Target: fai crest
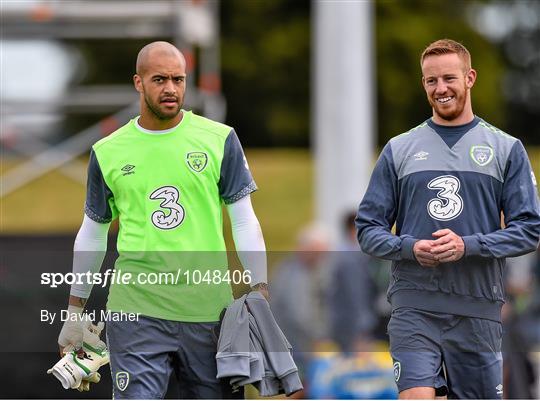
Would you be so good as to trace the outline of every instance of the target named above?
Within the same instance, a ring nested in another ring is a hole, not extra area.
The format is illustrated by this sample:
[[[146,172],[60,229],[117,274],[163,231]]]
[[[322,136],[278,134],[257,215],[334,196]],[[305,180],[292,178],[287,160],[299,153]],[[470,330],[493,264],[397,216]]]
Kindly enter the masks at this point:
[[[470,150],[470,155],[473,161],[480,166],[485,166],[490,163],[493,158],[493,149],[488,146],[483,146],[477,145],[479,146],[472,146]]]
[[[124,391],[128,386],[129,382],[129,373],[124,371],[122,371],[116,373],[116,386],[120,391]]]
[[[393,365],[394,377],[396,382],[398,382],[400,378],[401,370],[401,366],[400,362],[395,362]]]
[[[208,161],[208,157],[206,153],[202,152],[189,152],[186,156],[186,161],[189,167],[194,171],[198,173],[202,172],[207,165]]]

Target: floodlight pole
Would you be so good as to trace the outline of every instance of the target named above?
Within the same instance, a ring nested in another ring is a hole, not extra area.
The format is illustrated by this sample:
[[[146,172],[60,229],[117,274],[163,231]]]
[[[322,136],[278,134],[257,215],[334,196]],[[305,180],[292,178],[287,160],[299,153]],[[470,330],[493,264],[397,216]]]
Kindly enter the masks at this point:
[[[333,238],[342,237],[341,222],[344,213],[356,209],[366,189],[371,171],[375,136],[375,107],[374,84],[375,80],[374,65],[373,3],[369,1],[333,1],[313,0],[314,22],[312,41],[313,54],[312,59],[312,118],[315,170],[316,220],[328,229]]]

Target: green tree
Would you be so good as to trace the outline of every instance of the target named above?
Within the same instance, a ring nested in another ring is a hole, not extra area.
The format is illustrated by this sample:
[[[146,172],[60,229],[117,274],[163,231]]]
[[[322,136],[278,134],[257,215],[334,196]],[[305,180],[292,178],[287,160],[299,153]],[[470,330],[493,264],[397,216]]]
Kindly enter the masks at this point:
[[[310,2],[306,0],[297,1],[275,0],[270,1],[256,0],[229,0],[221,3],[221,36],[223,88],[227,101],[227,122],[236,128],[244,144],[251,146],[307,146],[309,142],[310,100],[309,84],[310,46]]]
[[[443,38],[451,38],[464,44],[469,50],[472,56],[472,64],[478,73],[477,81],[472,91],[473,107],[474,112],[496,126],[505,127],[504,99],[501,94],[504,64],[498,50],[471,27],[466,18],[467,7],[470,2],[458,1],[410,0],[406,1],[382,0],[376,2],[376,23],[378,127],[379,144],[383,144],[390,138],[406,131],[422,122],[432,114],[421,84],[420,54],[430,42]]]

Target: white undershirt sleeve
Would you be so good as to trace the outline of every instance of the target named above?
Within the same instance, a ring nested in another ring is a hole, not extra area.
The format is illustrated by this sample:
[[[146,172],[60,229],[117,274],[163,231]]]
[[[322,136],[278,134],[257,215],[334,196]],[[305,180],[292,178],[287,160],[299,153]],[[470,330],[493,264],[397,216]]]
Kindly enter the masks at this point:
[[[266,248],[261,228],[252,206],[250,196],[248,195],[233,203],[227,205],[227,209],[231,223],[233,238],[238,256],[245,270],[250,272],[251,276],[251,286],[261,283],[267,283],[267,269]]]
[[[99,272],[104,259],[107,248],[107,240],[110,223],[103,224],[98,223],[85,215],[80,229],[76,237],[74,245],[73,273],[84,273],[88,272],[95,273]],[[84,276],[80,284],[76,281],[71,287],[70,295],[86,299],[89,297],[92,289],[92,283]]]

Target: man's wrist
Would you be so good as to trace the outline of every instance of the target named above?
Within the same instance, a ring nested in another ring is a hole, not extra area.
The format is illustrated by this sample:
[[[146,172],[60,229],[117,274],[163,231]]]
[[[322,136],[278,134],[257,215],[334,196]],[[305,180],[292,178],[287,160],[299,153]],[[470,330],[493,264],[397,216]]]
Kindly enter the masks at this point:
[[[402,238],[401,249],[401,255],[402,259],[416,261],[416,256],[414,253],[414,246],[418,240],[418,239],[411,237],[404,237],[406,238]]]
[[[270,299],[268,284],[265,282],[259,282],[251,287],[253,291],[257,291],[264,296],[264,297],[268,302]]]
[[[73,306],[81,308],[84,308],[87,301],[87,299],[86,298],[82,298],[72,295],[70,295],[68,304],[69,306]]]
[[[259,282],[261,283],[258,283],[253,286],[252,287],[253,290],[264,290],[268,291],[268,284],[264,282]]]
[[[464,257],[473,256],[480,256],[481,254],[481,246],[477,236],[474,234],[475,235],[463,236],[460,238],[462,239],[464,246]]]

